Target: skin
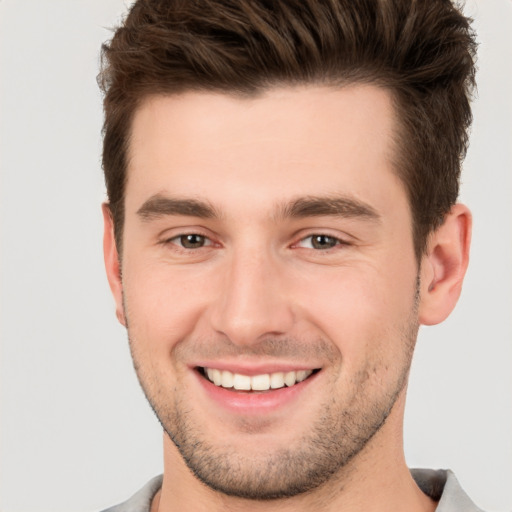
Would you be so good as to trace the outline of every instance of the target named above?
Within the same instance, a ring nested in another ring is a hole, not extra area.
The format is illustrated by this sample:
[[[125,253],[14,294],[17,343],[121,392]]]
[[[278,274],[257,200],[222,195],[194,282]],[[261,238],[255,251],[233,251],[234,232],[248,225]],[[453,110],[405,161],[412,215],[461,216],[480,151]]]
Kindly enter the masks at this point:
[[[119,320],[127,326],[137,375],[165,430],[174,438],[164,435],[164,482],[151,510],[399,510],[432,511],[436,505],[415,486],[404,460],[402,434],[406,384],[418,325],[439,323],[451,312],[459,295],[468,260],[471,217],[466,207],[456,204],[441,227],[430,237],[427,252],[419,263],[414,256],[411,215],[405,189],[392,168],[395,121],[390,94],[376,87],[359,85],[338,89],[311,87],[273,89],[251,99],[211,93],[194,93],[146,99],[132,121],[122,262],[116,250],[109,208],[104,205],[106,266]],[[268,368],[280,365],[321,370],[293,398],[270,410],[256,408],[256,414],[223,407],[207,393],[195,368],[205,362],[214,367]],[[268,489],[269,496],[300,478],[303,465],[321,475],[302,493],[275,500],[252,500],[237,494],[237,489]],[[205,245],[182,247],[185,234],[199,234]],[[319,202],[339,199],[336,211],[319,212]],[[320,198],[308,211],[297,207],[297,199]],[[314,235],[325,235],[328,249],[312,245]],[[191,472],[201,464],[206,485]],[[326,449],[319,450],[317,440],[325,441]]]

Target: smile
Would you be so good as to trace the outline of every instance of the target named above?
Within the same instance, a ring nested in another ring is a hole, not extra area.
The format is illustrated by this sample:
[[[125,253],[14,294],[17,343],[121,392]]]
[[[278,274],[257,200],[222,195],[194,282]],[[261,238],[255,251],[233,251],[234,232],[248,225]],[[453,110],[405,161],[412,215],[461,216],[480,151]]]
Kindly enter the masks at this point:
[[[285,387],[291,387],[305,380],[318,370],[300,370],[294,371],[269,373],[250,376],[237,373],[233,373],[227,370],[221,370],[214,368],[205,368],[200,369],[203,376],[218,387],[240,391],[267,391],[273,389],[279,389]]]

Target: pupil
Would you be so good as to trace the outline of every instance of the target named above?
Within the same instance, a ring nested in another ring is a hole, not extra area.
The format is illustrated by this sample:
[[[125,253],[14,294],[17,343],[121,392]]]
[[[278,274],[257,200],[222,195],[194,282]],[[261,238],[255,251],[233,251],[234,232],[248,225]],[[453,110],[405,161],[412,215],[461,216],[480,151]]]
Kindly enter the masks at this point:
[[[180,240],[184,248],[195,248],[202,247],[204,244],[204,237],[200,235],[194,234],[190,234],[192,235],[186,235],[182,236]]]
[[[312,242],[313,247],[317,248],[318,249],[328,249],[334,247],[336,244],[336,239],[333,239],[335,238],[324,235],[317,235],[313,237]]]

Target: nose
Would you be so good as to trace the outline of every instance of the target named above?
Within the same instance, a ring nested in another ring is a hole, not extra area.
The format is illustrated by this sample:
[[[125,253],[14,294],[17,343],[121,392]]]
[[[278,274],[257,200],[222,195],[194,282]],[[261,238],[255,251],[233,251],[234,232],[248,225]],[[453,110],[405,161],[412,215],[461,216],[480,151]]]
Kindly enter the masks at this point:
[[[282,270],[270,254],[264,254],[263,252],[247,251],[251,254],[238,252],[226,264],[226,269],[221,278],[221,286],[218,292],[216,301],[211,310],[211,321],[213,329],[217,332],[227,337],[234,345],[246,346],[256,344],[264,338],[286,334],[292,327],[294,320],[291,304],[288,298]]]

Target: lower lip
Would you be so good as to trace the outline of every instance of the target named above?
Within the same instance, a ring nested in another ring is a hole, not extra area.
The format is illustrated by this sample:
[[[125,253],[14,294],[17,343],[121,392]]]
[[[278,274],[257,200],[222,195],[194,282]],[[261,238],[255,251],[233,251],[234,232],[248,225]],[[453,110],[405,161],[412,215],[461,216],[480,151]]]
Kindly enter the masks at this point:
[[[319,372],[312,375],[305,380],[290,387],[286,387],[262,392],[253,392],[235,391],[234,388],[227,389],[220,386],[217,386],[201,375],[199,372],[195,371],[199,382],[210,398],[223,407],[233,412],[240,414],[263,414],[275,411],[293,401],[302,393],[307,389],[316,378]]]

